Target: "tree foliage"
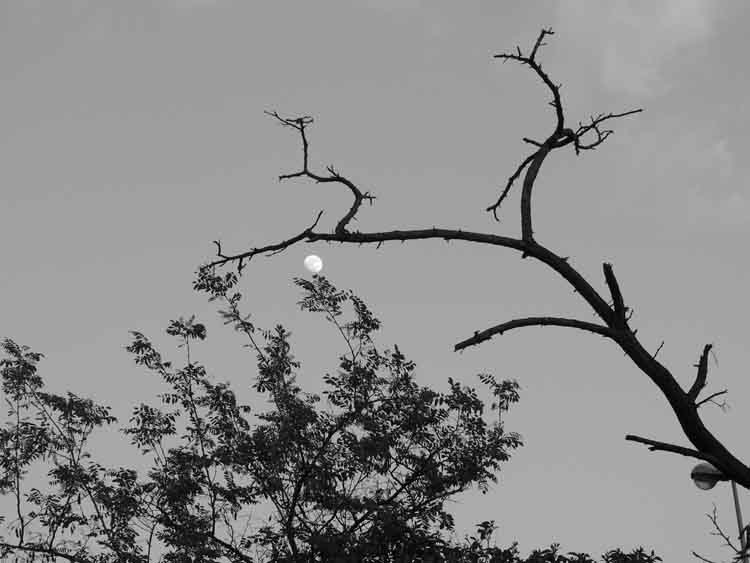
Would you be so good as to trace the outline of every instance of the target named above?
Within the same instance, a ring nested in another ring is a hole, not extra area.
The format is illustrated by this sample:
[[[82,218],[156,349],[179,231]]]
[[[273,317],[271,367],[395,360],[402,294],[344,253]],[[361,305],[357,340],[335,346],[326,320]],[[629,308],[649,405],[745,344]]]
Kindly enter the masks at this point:
[[[454,531],[454,518],[445,508],[446,500],[476,485],[485,493],[501,465],[522,442],[518,434],[505,432],[502,421],[485,422],[485,407],[475,390],[449,379],[450,390],[444,394],[417,385],[412,377],[415,366],[397,347],[379,354],[372,337],[381,324],[355,293],[339,291],[323,276],[294,280],[305,294],[298,304],[304,311],[321,312],[343,337],[349,351],[340,356],[337,373],[325,375],[327,411],[318,407],[322,397],[304,392],[296,382],[295,370],[301,366],[291,354],[290,335],[281,325],[261,332],[266,344],[257,343],[255,325],[239,311],[240,293],[233,290],[238,278],[232,273],[221,276],[204,272],[195,285],[226,306],[220,311],[225,323],[246,335],[257,356],[258,373],[252,388],[269,398],[270,410],[257,414],[258,423],[253,426],[244,415],[252,412],[248,405],[239,405],[227,383],[211,383],[205,367],[191,359],[191,347],[207,336],[206,327],[193,317],[171,321],[166,331],[184,350],[187,364],[176,370],[144,334],[134,331],[127,349],[138,364],[162,379],[173,391],[158,395],[161,407],[142,403],[133,409],[129,426],[121,430],[143,454],[153,454],[154,464],[143,481],[132,468],[104,468],[83,448],[92,429],[117,421],[108,408],[68,393],[67,399],[45,392],[36,366],[43,356],[6,338],[2,344],[6,357],[0,363],[10,423],[0,433],[2,492],[16,497],[16,517],[9,524],[16,540],[1,538],[1,554],[45,561],[64,560],[83,563],[199,562],[491,561],[520,563],[516,543],[504,550],[489,544],[495,521],[478,523],[477,534],[458,546],[444,540],[444,533]],[[519,399],[517,382],[479,374],[495,398],[490,410],[504,410]],[[52,493],[24,487],[21,482],[32,462],[49,462]],[[240,535],[235,528],[242,510],[264,502],[270,505],[270,518],[248,533],[249,516]],[[550,549],[533,551],[526,562],[590,562],[586,554],[559,555],[555,544]],[[626,555],[618,550],[605,554],[605,562],[651,562],[660,560],[640,549]],[[180,445],[168,448],[164,440],[177,435],[177,422],[186,421]],[[354,319],[343,323],[342,304],[351,302]],[[156,558],[156,542],[161,542],[162,554]],[[34,506],[24,514],[22,503]]]

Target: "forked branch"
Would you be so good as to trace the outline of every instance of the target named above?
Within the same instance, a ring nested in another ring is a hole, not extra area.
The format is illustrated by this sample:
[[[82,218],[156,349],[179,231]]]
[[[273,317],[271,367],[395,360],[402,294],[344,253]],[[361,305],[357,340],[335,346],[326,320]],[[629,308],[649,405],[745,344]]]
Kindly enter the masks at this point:
[[[283,125],[299,131],[302,140],[303,150],[303,169],[297,172],[279,175],[279,181],[299,177],[307,177],[314,180],[318,183],[339,183],[344,185],[354,194],[354,202],[349,210],[339,222],[335,228],[335,233],[345,233],[347,225],[356,214],[363,200],[367,199],[371,203],[376,198],[367,192],[362,193],[354,183],[336,171],[332,164],[327,167],[328,176],[323,176],[312,172],[309,167],[309,142],[306,135],[306,127],[313,123],[313,118],[309,116],[294,118],[283,118],[276,112],[264,112],[276,119]]]
[[[600,114],[591,118],[591,123],[585,126],[580,123],[578,129],[574,131],[565,126],[565,117],[560,92],[561,85],[555,84],[536,59],[540,47],[545,45],[544,38],[555,33],[550,29],[542,29],[529,55],[525,56],[518,46],[515,53],[503,53],[494,56],[504,62],[510,60],[530,67],[548,88],[552,95],[551,105],[554,109],[556,117],[555,129],[543,143],[524,136],[523,141],[537,147],[537,151],[528,156],[510,177],[496,202],[488,207],[485,211],[492,211],[495,220],[500,221],[497,212],[503,201],[508,195],[513,183],[528,166],[523,184],[521,206],[522,240],[532,241],[533,237],[531,214],[531,192],[540,167],[547,155],[554,149],[561,148],[572,143],[577,155],[583,150],[592,150],[605,141],[614,131],[601,129],[601,124],[609,120],[639,113],[643,109],[637,109],[619,113]],[[587,143],[581,139],[592,131],[596,134],[596,138]]]
[[[546,36],[555,34],[551,29],[542,29],[533,47],[529,56],[524,56],[520,47],[516,47],[516,53],[502,53],[494,56],[494,58],[500,59],[504,62],[508,60],[515,61],[528,66],[539,76],[552,93],[553,99],[551,103],[555,110],[557,121],[556,130],[562,130],[564,126],[564,115],[559,90],[560,86],[555,84],[546,73],[542,69],[541,64],[536,60],[536,56],[540,47],[548,45],[542,41]]]
[[[723,411],[727,406],[726,402],[718,403],[712,399],[716,398],[715,397],[723,395],[729,391],[725,388],[724,390],[714,393],[702,400],[695,404],[697,408],[708,402],[710,402],[722,408]]]
[[[734,561],[739,562],[745,554],[742,549],[737,548],[732,542],[729,537],[721,528],[718,523],[718,521],[716,505],[714,503],[712,514],[705,514],[711,521],[716,531],[710,533],[712,535],[720,537],[724,540],[724,544],[733,550],[735,553]],[[700,555],[694,551],[691,552],[697,558],[706,563],[717,563]],[[741,532],[747,536],[748,527],[747,527]]]

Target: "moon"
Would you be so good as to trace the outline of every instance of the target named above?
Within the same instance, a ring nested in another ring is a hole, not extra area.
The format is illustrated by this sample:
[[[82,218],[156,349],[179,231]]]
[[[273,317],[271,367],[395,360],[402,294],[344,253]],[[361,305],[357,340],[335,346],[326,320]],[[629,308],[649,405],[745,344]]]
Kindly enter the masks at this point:
[[[313,274],[317,274],[322,268],[323,264],[321,259],[316,255],[310,255],[305,258],[304,263],[305,268]]]

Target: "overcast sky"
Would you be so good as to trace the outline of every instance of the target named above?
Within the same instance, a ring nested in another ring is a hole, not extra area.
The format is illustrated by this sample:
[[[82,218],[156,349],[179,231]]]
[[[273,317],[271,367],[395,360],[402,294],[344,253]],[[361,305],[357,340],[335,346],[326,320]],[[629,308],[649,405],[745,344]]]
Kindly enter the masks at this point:
[[[748,188],[748,10],[744,1],[510,2],[390,0],[235,2],[224,0],[76,1],[0,1],[0,333],[47,355],[39,371],[52,392],[72,391],[112,406],[121,423],[95,435],[90,450],[103,465],[148,468],[150,462],[114,430],[127,424],[132,407],[167,389],[124,351],[131,330],[142,330],[179,366],[185,359],[164,331],[170,319],[194,313],[208,326],[208,339],[192,352],[217,381],[229,380],[241,400],[262,411],[266,404],[249,387],[256,374],[255,356],[191,285],[196,266],[211,258],[218,238],[228,252],[274,243],[300,233],[325,208],[319,228],[330,232],[352,201],[342,186],[275,179],[301,165],[299,139],[263,114],[311,115],[311,163],[320,171],[329,163],[377,197],[373,206],[365,204],[351,228],[367,231],[432,227],[458,228],[515,236],[519,233],[518,192],[505,203],[499,224],[485,211],[530,148],[521,137],[544,138],[554,126],[548,91],[528,69],[491,58],[502,51],[530,48],[543,26],[555,29],[538,56],[560,90],[570,125],[599,113],[644,107],[644,113],[613,123],[616,133],[594,152],[557,151],[544,163],[534,195],[536,238],[570,260],[602,292],[601,262],[612,260],[641,341],[660,358],[687,389],[704,343],[714,342],[719,364],[710,363],[708,392],[729,388],[729,412],[710,405],[700,410],[709,428],[741,459],[750,460],[748,355],[750,192]],[[293,276],[305,276],[303,258],[318,253],[329,281],[362,297],[384,325],[375,341],[381,351],[396,344],[417,366],[417,383],[446,391],[448,376],[480,388],[479,371],[519,380],[522,398],[506,417],[506,429],[521,432],[525,443],[502,468],[499,482],[488,494],[466,493],[452,506],[460,535],[482,520],[495,519],[499,546],[518,540],[522,554],[560,541],[562,551],[586,551],[597,557],[611,548],[651,547],[668,562],[692,560],[691,549],[719,561],[730,557],[706,516],[715,501],[724,531],[737,535],[729,485],[699,492],[688,476],[696,460],[648,450],[623,438],[628,433],[689,446],[658,389],[613,344],[593,335],[559,328],[526,328],[456,354],[452,346],[476,331],[518,316],[551,314],[592,320],[592,313],[556,274],[508,249],[434,240],[366,246],[299,244],[276,256],[255,258],[243,275],[244,308],[263,329],[281,323],[292,332],[292,351],[303,364],[297,379],[306,391],[320,392],[325,371],[333,372],[347,345],[323,317],[299,311]],[[740,490],[746,516],[750,516],[747,493]]]

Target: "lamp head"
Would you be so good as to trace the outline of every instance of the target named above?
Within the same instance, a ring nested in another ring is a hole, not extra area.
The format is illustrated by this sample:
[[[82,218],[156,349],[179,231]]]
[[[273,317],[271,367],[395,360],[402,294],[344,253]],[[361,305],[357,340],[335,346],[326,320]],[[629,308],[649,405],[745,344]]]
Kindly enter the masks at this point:
[[[728,480],[721,471],[716,468],[711,464],[706,462],[703,462],[696,465],[691,472],[691,477],[697,487],[703,490],[708,490],[714,487],[718,481]]]

